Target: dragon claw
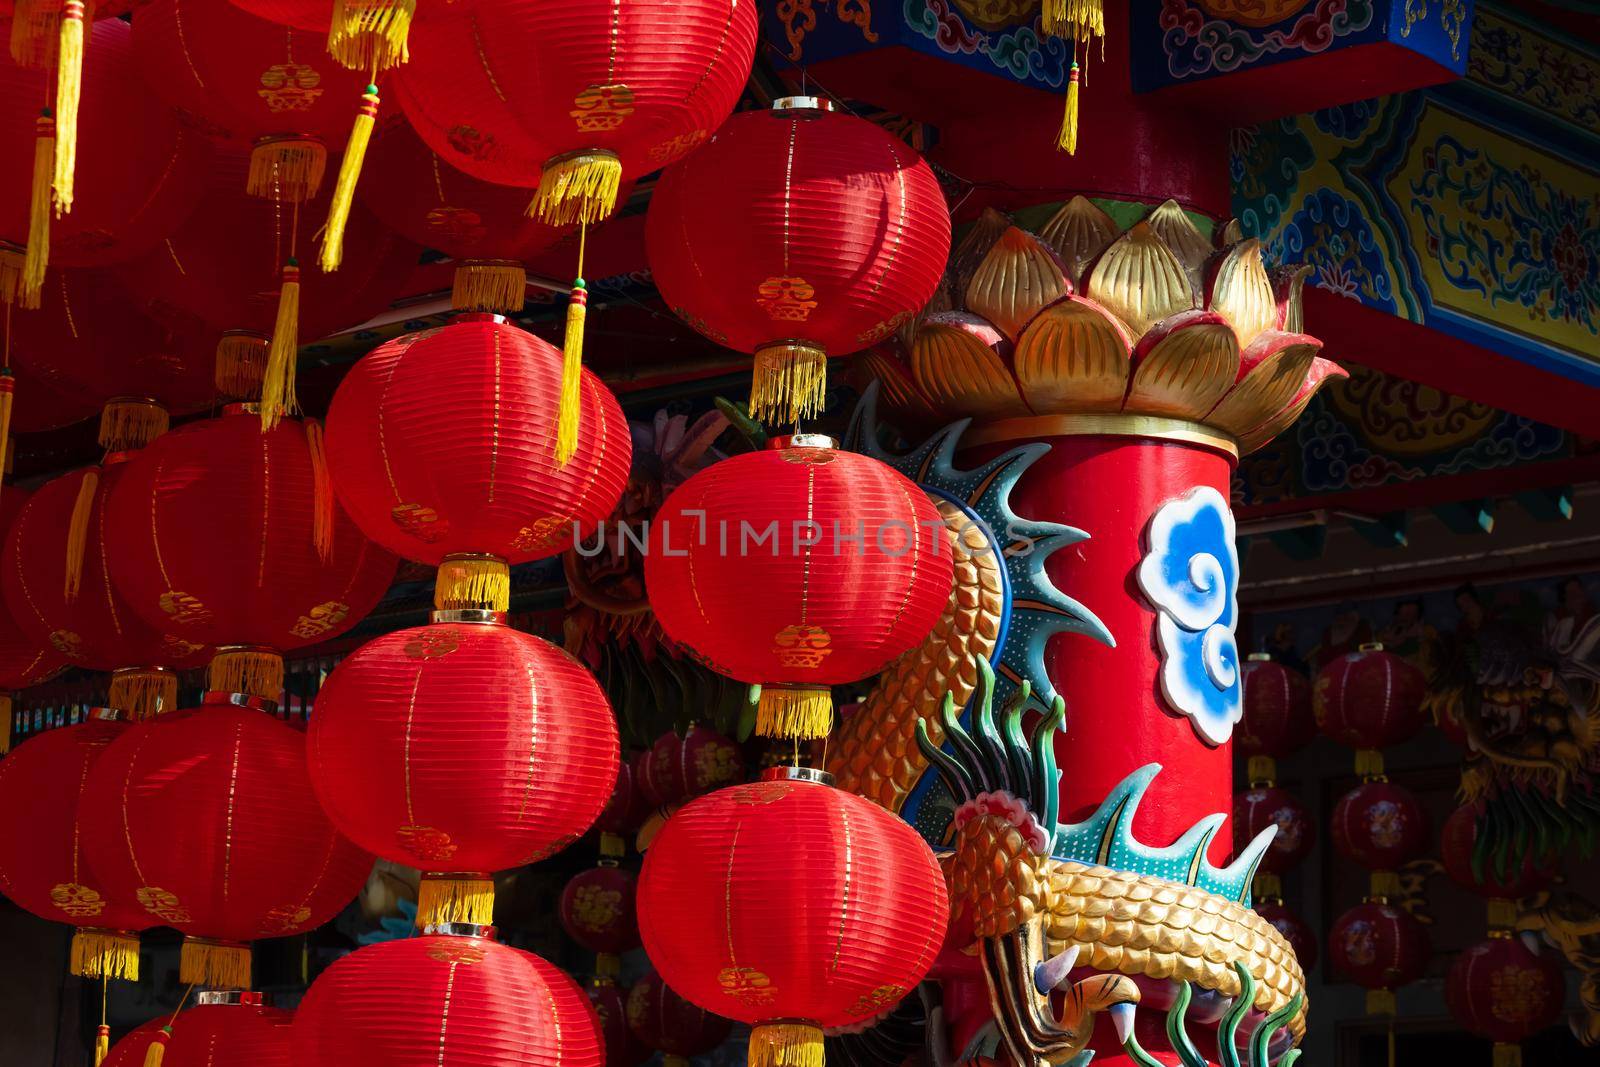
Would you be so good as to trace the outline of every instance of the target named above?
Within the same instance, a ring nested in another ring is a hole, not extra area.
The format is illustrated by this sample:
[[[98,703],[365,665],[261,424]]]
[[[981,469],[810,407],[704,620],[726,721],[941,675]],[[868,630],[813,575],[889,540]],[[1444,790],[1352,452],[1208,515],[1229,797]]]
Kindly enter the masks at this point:
[[[1108,1009],[1120,1043],[1126,1044],[1133,1031],[1137,1007],[1137,1003],[1125,1002],[1111,1005]]]
[[[1075,964],[1080,949],[1079,945],[1072,945],[1057,955],[1037,965],[1034,970],[1034,982],[1036,990],[1042,995],[1048,995],[1051,991],[1063,986]]]

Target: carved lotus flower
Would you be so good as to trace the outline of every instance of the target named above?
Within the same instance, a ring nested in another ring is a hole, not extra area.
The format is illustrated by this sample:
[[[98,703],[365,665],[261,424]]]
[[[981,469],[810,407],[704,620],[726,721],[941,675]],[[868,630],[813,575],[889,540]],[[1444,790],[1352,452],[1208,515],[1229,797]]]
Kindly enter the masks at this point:
[[[1064,205],[1035,236],[994,211],[985,213],[954,251],[942,287],[916,324],[862,357],[864,370],[881,381],[883,402],[917,421],[1120,412],[1197,421],[1239,440],[1241,453],[1259,447],[1294,422],[1323,383],[1346,372],[1317,354],[1322,343],[1301,331],[1303,269],[1268,270],[1256,239],[1237,240],[1215,248],[1175,201],[1165,202],[1123,233],[1102,209],[1080,195]],[[1218,230],[1226,238],[1236,238],[1236,226]]]

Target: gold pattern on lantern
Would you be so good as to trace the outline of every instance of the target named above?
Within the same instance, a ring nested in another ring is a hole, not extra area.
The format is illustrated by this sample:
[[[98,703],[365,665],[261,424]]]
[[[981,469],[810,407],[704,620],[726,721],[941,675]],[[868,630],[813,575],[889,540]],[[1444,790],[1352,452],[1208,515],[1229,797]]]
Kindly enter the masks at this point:
[[[579,886],[574,894],[573,903],[574,922],[582,929],[598,932],[608,929],[618,920],[621,910],[621,891],[592,886]]]
[[[401,827],[396,832],[396,837],[402,848],[419,859],[427,861],[442,861],[450,859],[457,850],[449,834],[434,827],[413,824]]]
[[[776,996],[777,990],[773,988],[770,977],[755,968],[740,966],[730,966],[722,969],[718,975],[719,984],[727,995],[747,1005],[764,1005],[772,1002]]]
[[[311,911],[308,906],[286,905],[277,906],[269,910],[266,914],[267,921],[275,926],[278,931],[288,934],[307,922],[311,916]]]
[[[54,886],[49,893],[53,905],[67,916],[74,918],[87,918],[99,915],[104,909],[106,903],[97,891],[89,887],[75,883],[65,883]]]
[[[270,66],[261,73],[258,94],[266,104],[268,110],[275,114],[310,110],[322,94],[320,73],[314,68],[303,64],[289,62]]]
[[[206,622],[212,618],[212,614],[197,597],[181,591],[169,590],[160,596],[159,605],[166,614],[173,616],[174,621],[185,624]]]
[[[438,941],[429,947],[427,954],[430,959],[440,962],[464,965],[474,965],[485,959],[485,951],[481,946],[464,939],[454,938],[446,938]]]
[[[478,161],[488,160],[493,154],[497,143],[492,134],[487,134],[471,126],[463,124],[451,128],[447,134],[447,140],[452,150]]]
[[[478,241],[488,234],[488,227],[484,224],[481,214],[471,209],[446,206],[431,209],[425,216],[425,224],[430,231],[444,237],[458,241]]]
[[[1490,975],[1491,1002],[1490,1011],[1497,1020],[1508,1023],[1527,1023],[1539,1017],[1547,1008],[1548,996],[1539,973],[1534,970],[1514,966],[1501,968]]]
[[[728,339],[726,333],[717,329],[702,318],[692,313],[687,309],[676,305],[672,310],[679,319],[701,334],[721,344],[726,344]]]
[[[146,886],[136,890],[136,900],[144,909],[169,923],[176,924],[189,922],[192,918],[186,907],[182,905],[176,894],[158,887]]]
[[[512,540],[511,547],[518,552],[538,551],[549,548],[561,542],[569,528],[570,519],[559,516],[546,516],[538,519],[530,525],[520,528]]]
[[[792,792],[793,787],[790,783],[779,781],[753,783],[741,790],[735,799],[737,803],[752,805],[773,803],[786,797]]]
[[[174,634],[162,634],[161,639],[161,645],[164,652],[174,661],[186,660],[202,650],[204,646]]]
[[[908,309],[899,312],[889,318],[878,323],[857,335],[856,340],[862,344],[874,344],[887,338],[897,331],[914,317],[914,312]]]
[[[858,1016],[873,1016],[896,1003],[903,997],[906,991],[904,986],[896,984],[885,984],[864,993],[853,1002],[849,1009],[850,1014]]]
[[[308,612],[300,616],[291,628],[291,633],[297,637],[307,639],[318,637],[338,627],[349,614],[349,605],[330,600],[314,607]]]
[[[64,630],[55,630],[49,636],[49,642],[54,649],[67,658],[76,660],[82,658],[83,654],[81,636],[72,631]]]
[[[790,322],[804,322],[818,305],[814,287],[803,278],[796,276],[772,276],[759,284],[757,290],[757,304],[773,321]]]
[[[664,164],[682,157],[708,139],[708,131],[701,129],[677,134],[649,148],[647,154],[651,161]]]
[[[772,652],[778,658],[780,665],[786,668],[817,669],[831,652],[831,635],[821,627],[801,624],[792,624],[774,634]]]
[[[414,503],[402,503],[391,509],[391,519],[396,526],[408,535],[428,544],[436,543],[449,531],[448,523],[441,520],[435,509],[425,505]]]
[[[569,113],[574,120],[578,130],[586,133],[605,132],[617,129],[635,109],[633,91],[625,84],[618,83],[603,85],[592,85],[579,92],[574,99],[574,107]]]
[[[785,462],[798,465],[819,466],[833,462],[839,454],[831,448],[803,448],[786,448],[779,451],[779,457]]]
[[[454,633],[423,630],[412,635],[403,647],[403,652],[409,659],[435,659],[448,655],[458,650],[460,644],[458,636]]]
[[[707,786],[718,787],[734,783],[742,775],[743,767],[742,762],[738,760],[734,749],[724,745],[703,745],[696,750],[694,760],[696,772],[701,782]]]

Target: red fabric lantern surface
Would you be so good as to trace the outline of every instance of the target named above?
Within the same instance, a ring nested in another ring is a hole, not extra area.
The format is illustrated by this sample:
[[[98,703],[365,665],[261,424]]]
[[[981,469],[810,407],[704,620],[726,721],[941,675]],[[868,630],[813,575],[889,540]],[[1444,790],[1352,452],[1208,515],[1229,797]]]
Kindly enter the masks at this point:
[[[599,954],[619,955],[638,946],[640,942],[636,914],[636,880],[634,874],[613,864],[599,866],[580,872],[567,882],[559,901],[559,915],[562,926],[569,936],[582,947]]]
[[[1566,993],[1563,969],[1547,955],[1530,950],[1520,938],[1507,936],[1488,938],[1459,954],[1447,974],[1445,993],[1450,1013],[1466,1030],[1501,1045],[1513,1045],[1556,1023],[1561,1015]],[[1508,1062],[1496,1049],[1496,1067]]]
[[[1315,967],[1319,954],[1317,934],[1300,915],[1280,902],[1258,902],[1253,909],[1276,928],[1289,942],[1303,971],[1309,974]]]
[[[21,744],[0,763],[0,809],[16,814],[0,822],[0,891],[14,903],[38,917],[75,926],[69,969],[76,975],[138,980],[139,949],[137,932],[156,923],[130,895],[120,895],[98,877],[85,856],[81,837],[86,823],[101,816],[83,803],[85,783],[92,767],[128,726],[115,720],[95,719],[80,724],[44,731]]]
[[[863,798],[815,781],[782,777],[795,772],[779,768],[759,782],[730,787],[692,801],[667,820],[646,855],[639,887],[639,924],[645,948],[665,980],[694,1004],[752,1025],[751,1064],[810,1062],[795,1057],[820,1053],[824,1029],[868,1020],[896,1003],[926,975],[943,941],[948,914],[944,881],[930,849],[909,825]]]
[[[335,637],[360,621],[386,593],[397,565],[393,557],[370,541],[340,512],[320,462],[320,432],[315,423],[286,420],[264,434],[257,416],[240,408],[216,418],[187,424],[161,437],[131,458],[107,504],[108,522],[120,535],[106,542],[108,566],[121,594],[153,624],[202,644],[260,646],[278,653]],[[215,687],[277,699],[278,685],[250,686],[237,678]]]
[[[627,992],[609,978],[600,978],[591,983],[586,991],[596,1016],[605,1051],[605,1067],[635,1067],[649,1058],[653,1051],[645,1046],[633,1034],[628,1025],[627,1014]]]
[[[1235,840],[1250,841],[1268,827],[1277,825],[1278,831],[1261,860],[1258,870],[1268,873],[1282,873],[1305,859],[1310,853],[1316,841],[1316,825],[1305,805],[1292,793],[1278,786],[1254,787],[1235,796],[1233,812]]]
[[[167,1024],[170,1016],[161,1015],[142,1024],[124,1036],[110,1047],[108,1056],[100,1067],[145,1067],[145,1058],[150,1045]]]
[[[593,676],[572,657],[548,642],[502,625],[443,622],[382,635],[343,660],[320,689],[309,729],[309,768],[316,792],[331,819],[355,842],[384,857],[424,871],[418,924],[458,921],[486,924],[492,916],[493,890],[489,873],[526,864],[555,852],[590,828],[616,778],[618,735],[608,702]]]
[[[563,354],[557,348],[496,316],[473,315],[438,329],[407,335],[378,347],[355,365],[340,384],[328,415],[329,463],[337,492],[350,516],[375,540],[409,559],[436,564],[451,554],[486,553],[512,564],[555,556],[572,544],[576,529],[590,529],[611,514],[627,481],[632,452],[628,425],[614,396],[591,372],[583,372],[579,449],[563,467],[555,458]]]
[[[52,375],[41,375],[26,367],[19,367],[12,375],[14,382],[14,397],[9,428],[12,434],[42,432],[74,424],[97,414],[101,409],[101,403],[94,395],[75,390],[51,379]],[[0,250],[0,260],[5,255]]]
[[[1239,750],[1250,757],[1281,758],[1301,748],[1317,735],[1316,721],[1312,710],[1311,687],[1304,675],[1288,666],[1274,661],[1265,653],[1251,653],[1243,667],[1243,717],[1234,734],[1234,740]]]
[[[297,1010],[292,1034],[295,1061],[303,1067],[343,1067],[360,1062],[405,1067],[598,1067],[605,1059],[596,1018],[586,996],[567,975],[539,957],[480,937],[436,935],[384,942],[361,949],[335,962],[315,981]]]
[[[669,807],[720,788],[739,783],[746,777],[743,756],[736,744],[721,734],[702,726],[692,724],[681,737],[676,731],[669,731],[661,736],[644,755],[640,765],[640,785],[645,795],[656,807]]]
[[[259,994],[245,993],[243,1003],[201,1003],[178,1014],[167,1041],[161,1067],[212,1067],[221,1063],[238,1064],[244,1067],[288,1067],[292,1063],[291,1034],[293,1015],[289,1012],[261,1005]],[[217,995],[201,993],[201,998],[214,999]]]
[[[1429,952],[1429,940],[1425,929],[1408,911],[1390,904],[1368,901],[1349,909],[1336,921],[1329,934],[1329,958],[1336,970],[1370,991],[1392,990],[1420,978],[1424,972]]]
[[[647,1048],[664,1052],[664,1067],[687,1067],[689,1057],[710,1052],[728,1040],[731,1030],[731,1021],[690,1002],[673,991],[657,971],[651,970],[639,978],[629,991],[626,1008],[627,1025],[634,1036]]]
[[[0,742],[0,753],[4,753],[8,739],[11,713],[9,691],[24,689],[45,681],[66,666],[65,658],[51,646],[37,642],[18,625],[9,608],[0,600],[0,655]],[[6,484],[0,492],[0,536],[8,537],[15,520],[32,496],[32,490]]]
[[[595,820],[593,828],[603,834],[625,835],[636,829],[646,816],[648,802],[636,781],[632,765],[628,759],[619,759],[615,784],[609,797]]]
[[[679,317],[716,342],[757,357],[751,413],[788,424],[821,411],[825,358],[848,355],[886,338],[924,306],[941,278],[951,248],[948,209],[936,178],[917,152],[881,127],[855,116],[780,102],[774,110],[735,114],[703,148],[664,173],[653,194],[646,226],[651,273],[663,298]]]
[[[1343,796],[1337,804],[1331,818],[1332,841],[1339,854],[1370,870],[1393,871],[1424,854],[1429,845],[1430,827],[1427,813],[1410,789],[1385,781],[1370,781],[1362,784]]]
[[[876,673],[928,633],[950,595],[953,551],[933,503],[902,475],[875,459],[838,450],[823,438],[777,438],[763,451],[738,455],[697,472],[669,496],[652,522],[644,575],[653,610],[669,637],[716,671],[742,682],[762,683],[756,730],[770,736],[822,737],[831,725],[831,687]]]
[[[137,901],[151,921],[173,926],[186,933],[180,979],[205,985],[245,989],[250,983],[249,940],[303,933],[331,919],[362,888],[373,860],[338,833],[317,804],[306,769],[305,735],[259,710],[225,704],[210,704],[166,714],[127,729],[92,767],[81,803],[99,816],[80,827],[87,861],[113,897]]]
[[[1465,805],[1458,808],[1447,818],[1441,831],[1441,860],[1451,879],[1464,888],[1491,900],[1517,900],[1547,887],[1553,880],[1559,860],[1557,855],[1539,857],[1531,840],[1521,855],[1511,855],[1499,871],[1492,853],[1483,857],[1481,865],[1475,869],[1474,856],[1477,838],[1477,824],[1483,809],[1474,805]]]
[[[1367,646],[1334,659],[1320,670],[1314,690],[1315,719],[1323,734],[1342,744],[1359,749],[1378,749],[1401,743],[1413,737],[1425,722],[1421,704],[1426,692],[1426,679],[1416,666],[1379,646]]]
[[[541,186],[535,200],[541,219],[554,224],[597,221],[612,212],[619,184],[675,161],[706,140],[731,112],[750,74],[758,32],[756,6],[736,0],[638,0],[622,6],[606,0],[508,0],[494,4],[476,4],[433,21],[411,42],[410,59],[393,80],[402,108],[420,135],[445,162],[480,179],[506,185]]]

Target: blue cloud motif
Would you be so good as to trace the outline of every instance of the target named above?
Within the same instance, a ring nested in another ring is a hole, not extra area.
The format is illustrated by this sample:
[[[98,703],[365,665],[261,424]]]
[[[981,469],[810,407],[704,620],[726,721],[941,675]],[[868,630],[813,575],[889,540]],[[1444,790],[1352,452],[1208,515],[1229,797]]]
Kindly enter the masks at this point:
[[[1210,745],[1226,743],[1242,714],[1242,684],[1235,636],[1239,569],[1234,520],[1225,498],[1215,489],[1204,485],[1162,506],[1150,521],[1148,550],[1137,571],[1138,585],[1157,610],[1157,633],[1162,662],[1160,681],[1162,694],[1172,710],[1191,718],[1195,731]]]

